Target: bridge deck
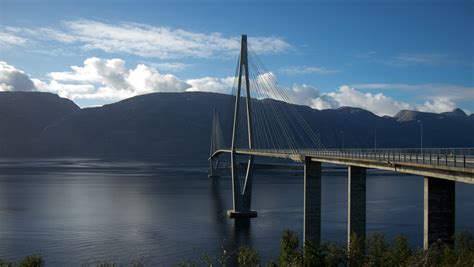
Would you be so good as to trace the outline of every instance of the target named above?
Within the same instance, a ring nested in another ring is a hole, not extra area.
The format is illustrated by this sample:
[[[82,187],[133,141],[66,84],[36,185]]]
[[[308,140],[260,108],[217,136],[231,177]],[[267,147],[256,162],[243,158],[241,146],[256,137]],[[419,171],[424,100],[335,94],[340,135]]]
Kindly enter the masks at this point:
[[[316,151],[312,150],[289,151],[289,150],[235,149],[235,155],[252,155],[260,157],[266,157],[286,159],[303,162],[306,157],[310,157],[312,161],[370,168],[397,172],[410,174],[444,179],[467,183],[474,184],[474,155],[467,153],[462,154],[457,151],[451,152],[446,150],[447,153],[442,153],[438,150],[413,152],[401,150],[323,150]],[[221,149],[214,152],[211,158],[224,153],[231,153],[231,149]]]

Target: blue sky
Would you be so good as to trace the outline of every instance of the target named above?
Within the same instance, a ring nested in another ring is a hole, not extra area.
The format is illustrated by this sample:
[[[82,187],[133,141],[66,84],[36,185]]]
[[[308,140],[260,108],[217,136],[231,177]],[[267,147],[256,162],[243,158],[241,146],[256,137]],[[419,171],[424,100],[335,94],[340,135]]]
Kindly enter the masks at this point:
[[[250,45],[278,81],[298,103],[321,109],[348,105],[362,107],[381,115],[392,115],[401,109],[414,109],[433,112],[444,112],[459,106],[469,113],[474,111],[474,5],[471,1],[197,1],[15,1],[0,0],[0,90],[36,90],[53,92],[72,99],[81,106],[93,106],[112,102],[138,94],[165,91],[202,91],[229,92],[230,77],[234,74],[237,59],[239,34],[247,33]],[[29,80],[19,83],[19,77]]]

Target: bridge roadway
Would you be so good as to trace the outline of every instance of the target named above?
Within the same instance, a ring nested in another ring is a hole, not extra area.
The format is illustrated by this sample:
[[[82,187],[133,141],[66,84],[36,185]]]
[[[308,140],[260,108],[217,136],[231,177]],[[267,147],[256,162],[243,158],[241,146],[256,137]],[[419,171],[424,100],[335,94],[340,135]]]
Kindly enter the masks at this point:
[[[265,157],[285,159],[291,160],[299,162],[304,162],[306,157],[310,157],[312,161],[319,162],[383,170],[403,173],[421,176],[425,176],[467,183],[474,184],[474,149],[470,148],[464,149],[374,149],[316,150],[300,150],[296,151],[292,150],[240,149],[235,150],[235,155],[251,155],[259,157]],[[215,151],[211,157],[212,158],[224,153],[231,153],[231,149],[220,149]]]
[[[433,243],[439,240],[450,243],[455,232],[455,182],[460,182],[474,184],[474,148],[438,149],[365,149],[328,150],[276,150],[254,149],[239,149],[235,148],[234,155],[278,158],[287,159],[304,163],[304,222],[303,239],[305,243],[320,243],[321,227],[321,177],[321,163],[328,163],[344,165],[348,167],[348,220],[347,235],[349,244],[355,234],[365,239],[366,227],[366,169],[377,169],[416,175],[424,177],[424,234],[423,245],[426,250]],[[217,158],[220,154],[232,153],[232,149],[218,149],[211,155],[210,160]],[[234,214],[245,217],[246,211]],[[256,216],[256,211],[250,211],[250,216]]]

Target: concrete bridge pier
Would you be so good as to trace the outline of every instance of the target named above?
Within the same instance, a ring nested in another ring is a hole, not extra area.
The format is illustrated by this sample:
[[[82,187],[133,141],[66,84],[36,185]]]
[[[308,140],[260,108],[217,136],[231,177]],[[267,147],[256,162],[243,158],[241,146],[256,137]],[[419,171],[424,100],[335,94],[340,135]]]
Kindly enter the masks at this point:
[[[319,244],[321,239],[321,181],[322,177],[321,170],[321,162],[316,162],[311,160],[311,157],[306,156],[304,163],[304,220],[303,241],[304,243]]]
[[[366,168],[353,166],[348,166],[348,236],[348,247],[355,240],[352,240],[354,234],[357,236],[362,246],[366,236]]]
[[[226,212],[230,218],[253,218],[257,217],[257,213],[255,210],[251,210],[252,191],[253,175],[253,156],[250,156],[248,161],[243,188],[241,190],[238,167],[235,160],[233,155],[231,159],[232,181],[233,205],[233,209]]]
[[[455,231],[455,181],[448,180],[429,177],[424,177],[424,234],[423,243],[424,249],[428,249],[431,244],[439,240],[445,243],[452,244]]]

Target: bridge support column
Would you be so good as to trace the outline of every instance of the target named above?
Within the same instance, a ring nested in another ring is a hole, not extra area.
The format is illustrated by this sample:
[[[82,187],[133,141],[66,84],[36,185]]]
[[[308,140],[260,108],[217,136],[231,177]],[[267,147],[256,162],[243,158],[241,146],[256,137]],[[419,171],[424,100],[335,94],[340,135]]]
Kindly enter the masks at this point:
[[[430,245],[438,240],[449,244],[453,242],[453,238],[455,230],[455,181],[448,180],[429,177],[424,177],[424,241],[423,243],[424,249],[428,249]]]
[[[253,177],[253,156],[249,156],[243,189],[241,189],[239,176],[239,172],[235,158],[235,154],[231,156],[232,179],[233,205],[233,209],[226,212],[230,218],[253,218],[257,217],[257,213],[255,210],[251,210],[252,191]]]
[[[237,92],[235,100],[235,105],[232,136],[231,155],[231,160],[233,200],[233,210],[229,210],[228,213],[229,217],[234,218],[242,217],[247,218],[252,218],[257,216],[256,211],[250,210],[251,206],[253,171],[253,155],[249,156],[243,189],[241,190],[235,150],[237,130],[238,126],[238,119],[242,86],[242,79],[245,78],[246,92],[246,108],[248,149],[252,149],[253,145],[253,128],[251,112],[251,101],[249,75],[248,65],[247,42],[247,36],[242,34],[241,45],[241,51],[240,55],[238,79]],[[242,75],[244,71],[246,75]]]
[[[319,244],[321,237],[321,181],[322,177],[321,172],[321,163],[317,162],[311,161],[311,157],[305,157],[304,170],[304,223],[303,240],[304,244],[310,243],[313,244]]]
[[[361,244],[356,244],[360,246],[364,246],[366,233],[366,168],[352,166],[348,166],[348,237],[348,248],[350,248],[351,242],[355,242],[357,240],[352,240],[355,234],[357,237],[358,242],[361,242]]]
[[[211,178],[215,178],[219,177],[218,171],[219,163],[219,159],[218,157],[215,161],[217,161],[214,163],[214,159],[212,158],[209,159],[210,165],[208,177]]]

